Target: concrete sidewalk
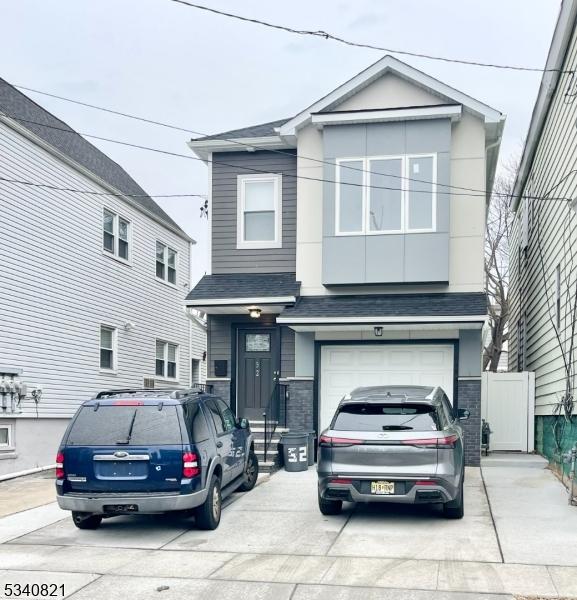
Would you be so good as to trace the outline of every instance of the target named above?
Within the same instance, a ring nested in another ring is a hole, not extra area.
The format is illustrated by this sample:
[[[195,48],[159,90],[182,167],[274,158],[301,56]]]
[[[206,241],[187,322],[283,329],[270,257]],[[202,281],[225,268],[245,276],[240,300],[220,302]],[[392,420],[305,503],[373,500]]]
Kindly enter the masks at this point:
[[[18,512],[55,502],[54,470],[53,469],[34,474],[20,477],[3,481],[0,481],[0,518]]]

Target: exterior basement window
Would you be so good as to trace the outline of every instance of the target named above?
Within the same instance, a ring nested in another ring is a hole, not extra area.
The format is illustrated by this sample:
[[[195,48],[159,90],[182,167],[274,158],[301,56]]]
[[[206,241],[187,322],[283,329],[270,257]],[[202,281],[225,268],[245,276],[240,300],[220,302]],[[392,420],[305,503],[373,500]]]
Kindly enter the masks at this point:
[[[176,285],[176,274],[177,252],[171,248],[162,243],[157,241],[156,244],[156,277],[171,284]]]
[[[156,342],[156,365],[155,372],[156,376],[174,380],[178,379],[177,359],[178,353],[178,346],[170,343],[158,340]]]
[[[381,156],[358,158],[344,158],[336,160],[336,235],[356,235],[387,234],[413,232],[431,232],[436,230],[436,155]]]
[[[239,175],[237,179],[237,200],[238,204],[237,225],[237,248],[280,248],[282,244],[282,219],[281,212],[282,176],[277,174],[260,174],[258,175]]]
[[[103,211],[103,251],[115,257],[127,262],[129,261],[130,243],[130,222],[113,212],[105,208]]]

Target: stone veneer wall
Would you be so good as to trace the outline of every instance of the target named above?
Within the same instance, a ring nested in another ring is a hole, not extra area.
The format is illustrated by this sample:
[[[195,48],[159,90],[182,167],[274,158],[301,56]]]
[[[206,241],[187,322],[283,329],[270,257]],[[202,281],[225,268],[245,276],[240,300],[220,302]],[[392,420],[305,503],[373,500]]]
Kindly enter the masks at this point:
[[[481,378],[477,379],[459,379],[458,384],[458,409],[467,409],[471,412],[468,420],[462,421],[462,425],[464,433],[465,455],[465,464],[468,466],[480,466],[481,426]]]

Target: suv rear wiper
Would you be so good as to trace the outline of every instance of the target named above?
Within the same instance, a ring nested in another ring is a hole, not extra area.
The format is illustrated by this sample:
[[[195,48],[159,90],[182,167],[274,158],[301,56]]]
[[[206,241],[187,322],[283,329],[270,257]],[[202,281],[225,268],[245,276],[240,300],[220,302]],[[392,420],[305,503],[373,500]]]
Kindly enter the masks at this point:
[[[129,444],[131,437],[132,431],[136,416],[136,409],[135,409],[132,417],[127,435],[125,440],[117,440],[116,444],[119,445],[125,445]]]

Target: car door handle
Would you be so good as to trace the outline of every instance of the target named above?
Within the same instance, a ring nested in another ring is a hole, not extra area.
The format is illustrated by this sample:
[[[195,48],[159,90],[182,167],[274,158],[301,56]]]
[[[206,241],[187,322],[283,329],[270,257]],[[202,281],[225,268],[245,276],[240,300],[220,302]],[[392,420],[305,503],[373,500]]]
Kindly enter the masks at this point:
[[[218,448],[222,448],[223,444],[221,441],[218,441],[216,445],[217,447]]]

